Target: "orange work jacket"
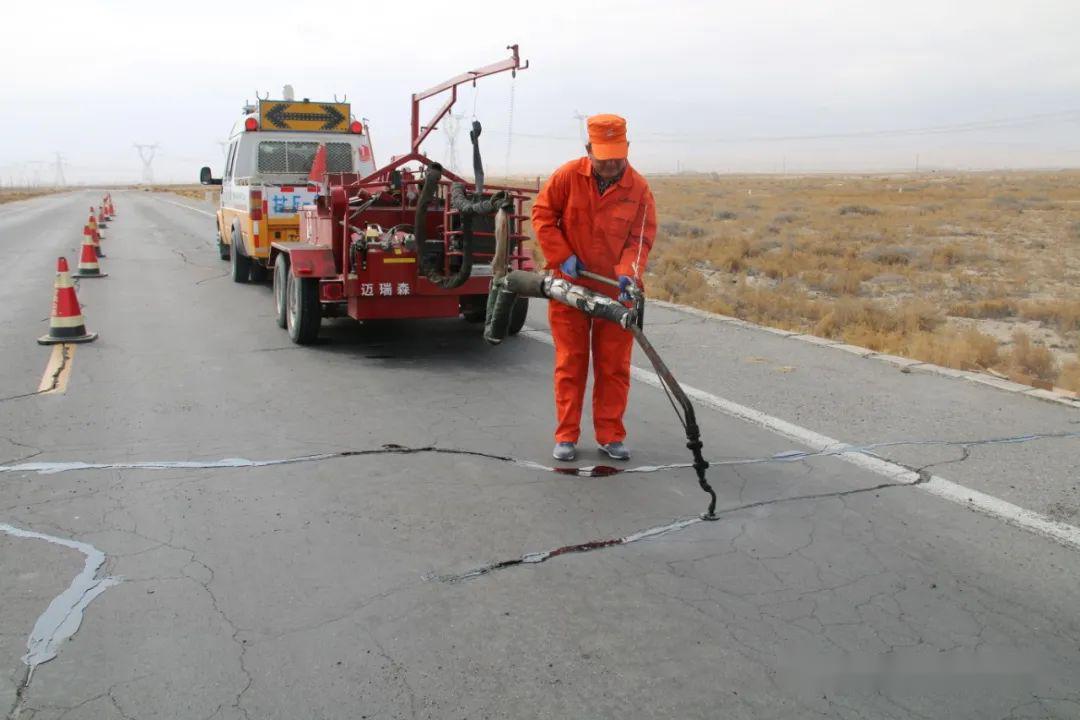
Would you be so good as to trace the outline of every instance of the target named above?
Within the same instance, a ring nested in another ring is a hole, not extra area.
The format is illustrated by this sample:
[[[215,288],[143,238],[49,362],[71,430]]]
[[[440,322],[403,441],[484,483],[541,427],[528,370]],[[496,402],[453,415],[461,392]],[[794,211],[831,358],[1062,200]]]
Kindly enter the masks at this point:
[[[612,278],[622,275],[633,277],[640,284],[656,232],[655,201],[646,180],[628,164],[621,179],[600,196],[588,156],[569,162],[558,168],[546,182],[533,204],[532,223],[548,268],[560,276],[559,266],[572,254],[577,256],[587,270]],[[580,277],[573,282],[613,297],[618,293],[614,288]]]

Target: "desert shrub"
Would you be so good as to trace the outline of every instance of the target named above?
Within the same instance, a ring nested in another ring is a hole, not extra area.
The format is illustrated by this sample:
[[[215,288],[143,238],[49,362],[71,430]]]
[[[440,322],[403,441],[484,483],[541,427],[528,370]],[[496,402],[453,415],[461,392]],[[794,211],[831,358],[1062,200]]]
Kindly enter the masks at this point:
[[[1010,195],[998,195],[993,198],[992,203],[1003,210],[1014,211],[1019,214],[1023,212],[1024,204],[1020,199]]]
[[[934,214],[941,211],[945,206],[938,204],[926,204],[919,207],[919,213],[922,215]]]
[[[1026,332],[1019,330],[1013,333],[1013,345],[1009,354],[1009,364],[1013,369],[1025,374],[1031,375],[1042,380],[1051,381],[1055,378],[1056,370],[1053,354],[1043,345],[1033,343]]]
[[[799,219],[797,214],[786,212],[784,213],[780,213],[775,216],[773,220],[773,224],[788,224],[794,222]]]
[[[1063,332],[1069,332],[1080,330],[1080,300],[1060,299],[1047,299],[1045,300],[1032,300],[1021,303],[1019,309],[1019,315],[1025,319],[1035,320],[1054,327]]]
[[[934,330],[944,321],[940,313],[932,304],[919,301],[907,304],[898,309],[887,307],[868,299],[842,298],[833,304],[830,309],[815,326],[815,333],[824,337],[841,338],[850,342],[857,338],[862,345],[884,347],[883,342],[907,335]]]
[[[660,223],[659,228],[661,232],[671,237],[681,237],[696,238],[703,237],[706,233],[705,228],[693,224],[678,220],[668,220]]]
[[[750,242],[744,238],[739,238],[733,241],[721,243],[714,243],[709,252],[709,261],[712,266],[730,273],[738,272],[745,267],[745,259],[750,253]]]
[[[859,215],[868,216],[880,214],[880,211],[874,208],[864,205],[846,205],[841,207],[838,211],[840,215]]]
[[[783,247],[783,243],[778,238],[762,238],[751,244],[748,254],[749,257],[757,256],[776,251]]]
[[[1080,355],[1079,353],[1077,359],[1064,364],[1058,376],[1057,385],[1063,388],[1074,391],[1080,392]]]
[[[992,298],[983,300],[955,303],[949,309],[947,314],[962,317],[981,319],[998,319],[1015,316],[1017,312],[1017,301],[1007,298]]]
[[[886,265],[908,265],[917,253],[912,248],[897,246],[883,246],[869,249],[862,254],[863,258],[871,262]]]
[[[843,296],[858,295],[861,290],[861,284],[864,279],[863,274],[855,271],[847,270],[839,270],[837,271],[810,271],[802,273],[801,278],[810,288],[827,293],[833,296]]]
[[[910,339],[906,354],[916,359],[944,366],[967,370],[978,370],[990,368],[1000,361],[997,340],[973,328],[958,329],[952,328],[943,328],[931,333],[919,333]]]
[[[714,213],[713,217],[717,220],[734,220],[738,217],[736,213],[728,210],[719,210]]]
[[[929,266],[933,268],[951,268],[965,259],[966,255],[964,250],[958,245],[950,243],[943,245],[937,246],[932,249],[929,259]]]

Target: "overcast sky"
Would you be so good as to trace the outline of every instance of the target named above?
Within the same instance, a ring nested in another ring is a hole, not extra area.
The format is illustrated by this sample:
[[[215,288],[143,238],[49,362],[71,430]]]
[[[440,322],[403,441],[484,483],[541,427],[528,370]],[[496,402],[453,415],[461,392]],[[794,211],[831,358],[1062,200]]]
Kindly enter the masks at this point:
[[[1059,167],[1080,165],[1080,1],[760,0],[753,2],[614,1],[339,3],[84,2],[4,3],[4,75],[0,119],[0,182],[52,181],[56,152],[63,154],[68,181],[138,181],[143,170],[133,142],[161,145],[152,168],[158,181],[194,181],[202,164],[222,169],[221,146],[245,99],[254,101],[256,89],[279,98],[282,84],[292,83],[299,98],[326,99],[346,93],[356,115],[370,119],[377,161],[407,150],[409,94],[465,70],[507,57],[506,45],[516,42],[532,66],[516,78],[497,75],[461,92],[456,111],[485,123],[483,150],[488,173],[542,173],[581,153],[577,113],[615,112],[628,118],[632,162],[643,171],[705,170],[727,172],[870,171],[921,168]],[[424,145],[431,157],[448,162],[446,137],[441,132]],[[460,132],[458,161],[467,161],[467,135]]]

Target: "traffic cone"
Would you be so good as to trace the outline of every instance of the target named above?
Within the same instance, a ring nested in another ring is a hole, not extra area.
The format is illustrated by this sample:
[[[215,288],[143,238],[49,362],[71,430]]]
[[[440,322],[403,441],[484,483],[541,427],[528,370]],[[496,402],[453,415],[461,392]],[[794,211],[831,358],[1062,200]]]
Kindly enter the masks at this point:
[[[107,273],[101,272],[98,260],[98,250],[100,249],[95,247],[94,238],[89,237],[84,240],[82,247],[80,258],[75,276],[81,278],[94,278],[107,277]]]
[[[97,218],[99,228],[104,228],[106,225],[106,220],[105,213],[103,205],[98,205],[98,214]]]
[[[115,216],[115,208],[112,201],[110,192],[106,196],[108,211],[110,218]]]
[[[100,242],[101,238],[100,234],[97,230],[93,230],[91,237],[95,254],[97,258],[105,258],[106,256],[101,248]]]
[[[91,206],[87,225],[88,224],[93,230],[97,230],[98,226],[97,218],[94,212],[94,208]]]
[[[97,338],[97,334],[87,332],[74,287],[70,277],[67,259],[59,256],[57,264],[57,273],[54,286],[54,299],[51,313],[49,333],[39,338],[37,342],[43,345],[63,343],[80,343],[89,342]]]

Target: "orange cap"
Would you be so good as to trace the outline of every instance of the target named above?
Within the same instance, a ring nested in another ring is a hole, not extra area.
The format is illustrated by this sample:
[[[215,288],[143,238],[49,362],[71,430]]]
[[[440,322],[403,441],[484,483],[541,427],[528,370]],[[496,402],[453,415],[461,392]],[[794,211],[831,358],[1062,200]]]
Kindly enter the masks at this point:
[[[587,121],[588,135],[592,150],[592,154],[599,160],[622,159],[626,158],[628,154],[628,143],[626,137],[626,122],[624,118],[611,114],[602,114],[589,117]]]

